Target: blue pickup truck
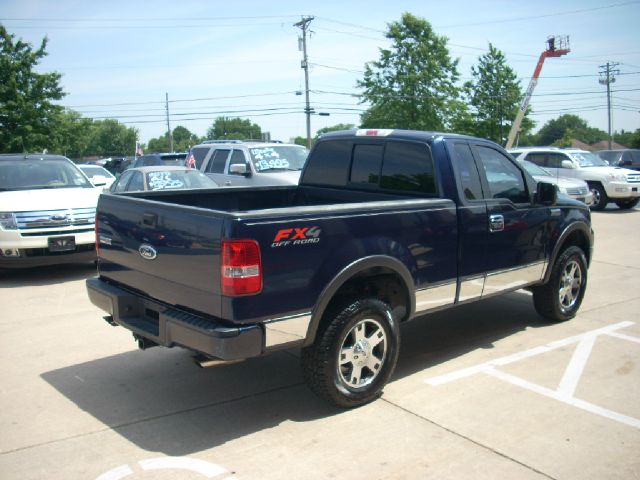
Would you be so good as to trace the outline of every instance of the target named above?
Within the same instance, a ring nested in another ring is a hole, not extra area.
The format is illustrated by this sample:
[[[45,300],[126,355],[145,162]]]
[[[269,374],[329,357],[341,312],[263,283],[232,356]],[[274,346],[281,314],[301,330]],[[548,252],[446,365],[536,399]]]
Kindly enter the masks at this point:
[[[96,214],[96,243],[99,257],[98,276],[86,281],[90,300],[107,313],[107,322],[131,330],[140,347],[177,346],[192,350],[202,364],[236,361],[286,348],[302,348],[302,370],[311,390],[340,407],[355,407],[379,397],[395,366],[400,345],[400,324],[427,313],[523,288],[531,289],[536,310],[550,321],[565,321],[575,316],[585,292],[594,241],[588,206],[558,194],[554,185],[536,182],[503,148],[487,140],[452,134],[395,130],[352,130],[324,135],[312,149],[298,186],[137,193],[122,195],[102,194]]]

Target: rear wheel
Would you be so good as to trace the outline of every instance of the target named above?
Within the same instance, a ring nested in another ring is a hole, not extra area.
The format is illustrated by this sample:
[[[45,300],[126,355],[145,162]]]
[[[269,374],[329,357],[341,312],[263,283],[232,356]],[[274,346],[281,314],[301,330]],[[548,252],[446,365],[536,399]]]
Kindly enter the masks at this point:
[[[621,209],[625,210],[634,208],[640,201],[640,197],[638,198],[626,200],[620,200],[615,202],[617,206]]]
[[[550,279],[546,284],[533,289],[534,306],[539,314],[552,321],[567,321],[575,316],[581,304],[587,285],[587,262],[583,252],[579,247],[573,246],[563,252],[558,258],[554,264]]]
[[[590,182],[589,186],[590,190],[593,195],[593,204],[590,209],[597,211],[605,209],[608,202],[609,201],[605,190],[602,185],[594,183],[592,185]]]
[[[397,361],[399,346],[399,329],[392,315],[390,306],[377,299],[370,298],[357,300],[328,321],[324,329],[319,331],[314,344],[302,350],[302,364],[304,377],[311,389],[322,398],[340,407],[356,407],[371,401],[379,396],[392,373]]]

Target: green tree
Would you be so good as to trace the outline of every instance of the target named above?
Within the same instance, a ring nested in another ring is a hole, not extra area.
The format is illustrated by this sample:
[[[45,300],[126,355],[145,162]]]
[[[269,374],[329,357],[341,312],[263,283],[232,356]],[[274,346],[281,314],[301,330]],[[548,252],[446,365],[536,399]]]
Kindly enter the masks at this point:
[[[169,141],[166,134],[159,137],[150,139],[146,146],[146,153],[159,152],[157,153],[164,152],[169,152],[170,150],[169,145]]]
[[[477,66],[472,66],[471,71],[473,80],[464,83],[464,92],[472,109],[471,116],[473,120],[470,126],[472,135],[490,139],[498,143],[503,144],[516,116],[522,96],[520,85],[514,71],[506,62],[506,58],[502,52],[489,43],[489,52],[479,57]],[[525,117],[520,128],[525,132],[533,127],[533,123]]]
[[[235,118],[225,117],[218,117],[207,131],[207,139],[236,139],[240,140],[253,139],[260,139],[262,134],[261,127],[253,123],[248,119]]]
[[[46,149],[52,150],[50,137],[55,128],[55,120],[61,113],[64,108],[52,102],[62,99],[65,94],[60,84],[61,75],[55,72],[49,73],[35,73],[34,68],[46,54],[47,38],[45,37],[35,51],[31,44],[15,39],[14,35],[9,34],[4,26],[0,25],[0,152],[22,152]]]
[[[331,126],[324,127],[317,130],[315,138],[319,138],[321,135],[334,131],[349,130],[355,128],[355,124],[343,124],[342,123]]]
[[[585,120],[575,115],[570,114],[566,114],[554,119],[550,120],[541,128],[536,137],[536,142],[541,145],[550,145],[564,137],[567,130],[571,130],[574,138],[589,144],[604,140],[608,137],[607,133],[597,128],[590,127]]]
[[[294,144],[299,145],[306,147],[307,145],[307,141],[306,137],[298,136],[294,138]]]
[[[436,35],[429,22],[405,12],[399,21],[390,24],[385,35],[393,43],[389,49],[380,49],[379,60],[365,64],[364,78],[357,85],[364,90],[360,101],[370,103],[371,107],[361,117],[362,127],[399,128],[426,130],[443,130],[449,128],[460,104],[455,101],[459,96],[460,90],[456,85],[459,75],[457,70],[458,60],[452,60],[447,47],[447,38]]]
[[[86,156],[94,154],[90,150],[92,132],[94,127],[92,119],[82,117],[79,113],[68,109],[66,109],[54,117],[56,127],[49,138],[50,142],[50,151],[59,153],[73,159],[81,159]]]
[[[103,157],[118,157],[130,155],[134,153],[135,146],[138,133],[137,129],[120,124],[117,120],[110,119],[93,122],[91,132],[89,145],[87,149],[89,153]]]
[[[640,129],[637,129],[633,135],[628,146],[630,147],[628,148],[640,148]]]
[[[188,151],[191,146],[198,144],[202,140],[198,136],[190,131],[186,127],[178,126],[174,128],[172,133],[173,137],[174,151],[179,152],[183,152]]]

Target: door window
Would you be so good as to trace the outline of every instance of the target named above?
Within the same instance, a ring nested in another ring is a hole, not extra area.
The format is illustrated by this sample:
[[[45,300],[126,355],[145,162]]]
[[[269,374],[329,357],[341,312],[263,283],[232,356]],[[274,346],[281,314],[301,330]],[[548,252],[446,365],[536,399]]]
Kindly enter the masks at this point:
[[[143,174],[140,172],[134,172],[130,182],[129,183],[127,187],[127,191],[140,191],[144,190],[144,185]]]
[[[469,145],[465,143],[456,143],[454,146],[455,160],[460,178],[460,183],[464,197],[468,200],[479,200],[483,198],[483,194],[478,171]]]
[[[491,198],[498,199],[507,199],[515,203],[524,203],[529,201],[522,171],[505,156],[496,150],[483,146],[478,146],[477,150],[484,168],[490,191]]]
[[[213,154],[209,161],[206,172],[211,173],[224,173],[224,170],[228,156],[229,156],[230,150],[226,149],[216,149]]]

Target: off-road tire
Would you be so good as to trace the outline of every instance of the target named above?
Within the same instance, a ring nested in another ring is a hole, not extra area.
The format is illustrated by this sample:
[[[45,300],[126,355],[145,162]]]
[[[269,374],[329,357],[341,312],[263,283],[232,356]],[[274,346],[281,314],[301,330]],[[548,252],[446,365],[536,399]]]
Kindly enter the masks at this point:
[[[379,397],[385,385],[393,372],[397,362],[400,340],[399,327],[392,314],[390,306],[378,299],[368,298],[357,300],[325,320],[313,344],[303,349],[301,361],[304,378],[312,391],[325,400],[339,407],[348,408],[361,406]]]
[[[555,262],[548,282],[533,289],[533,299],[535,308],[538,313],[547,319],[554,322],[560,322],[568,320],[575,316],[582,302],[587,285],[587,263],[584,253],[579,247],[571,246],[561,253]]]

